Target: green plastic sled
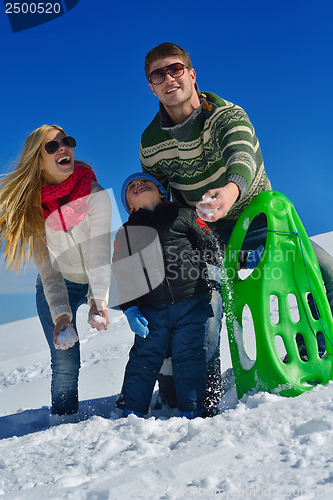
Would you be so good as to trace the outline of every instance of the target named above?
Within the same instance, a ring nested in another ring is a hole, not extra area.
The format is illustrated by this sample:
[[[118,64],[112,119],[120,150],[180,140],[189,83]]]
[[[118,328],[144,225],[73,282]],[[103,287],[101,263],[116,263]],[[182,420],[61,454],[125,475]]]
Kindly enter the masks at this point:
[[[318,263],[313,248],[301,221],[293,205],[284,195],[274,191],[266,191],[255,197],[242,214],[235,227],[227,247],[221,283],[231,356],[239,400],[247,392],[254,390],[271,392],[286,396],[295,396],[309,390],[318,383],[325,384],[332,378],[333,360],[333,319],[326,295]],[[263,212],[267,219],[267,238],[264,252],[259,263],[250,275],[242,279],[238,271],[238,259],[244,238],[254,217]],[[244,343],[243,320],[243,310],[247,305],[251,313],[255,338],[256,355],[255,360],[251,360],[246,351]],[[317,336],[324,338],[326,346],[325,356],[319,352]],[[307,357],[301,352],[299,339],[305,344]],[[309,293],[315,300],[314,308],[309,306]],[[272,306],[275,300],[275,311]]]

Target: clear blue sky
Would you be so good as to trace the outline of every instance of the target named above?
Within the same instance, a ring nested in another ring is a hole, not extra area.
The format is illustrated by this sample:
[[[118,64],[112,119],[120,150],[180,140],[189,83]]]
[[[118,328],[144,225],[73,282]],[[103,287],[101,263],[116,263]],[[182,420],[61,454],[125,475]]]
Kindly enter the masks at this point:
[[[76,157],[93,165],[99,181],[104,187],[113,189],[122,219],[126,217],[119,198],[121,184],[126,176],[140,169],[139,156],[140,135],[158,110],[158,102],[148,87],[143,68],[146,51],[159,43],[171,40],[189,51],[197,76],[198,85],[202,91],[211,91],[243,107],[249,115],[261,143],[266,169],[274,189],[283,193],[293,202],[309,235],[332,231],[333,160],[330,151],[333,134],[332,58],[333,44],[332,24],[333,4],[331,0],[229,0],[165,2],[128,0],[124,2],[80,0],[77,6],[61,17],[41,26],[13,34],[3,4],[0,8],[1,76],[1,123],[0,172],[4,172],[17,157],[28,134],[44,123],[60,125],[77,139]],[[7,293],[7,272],[1,272],[0,322],[9,321],[8,317],[15,309],[15,319],[35,315],[33,292],[21,296],[18,304],[15,294]],[[17,280],[17,293],[26,292]]]

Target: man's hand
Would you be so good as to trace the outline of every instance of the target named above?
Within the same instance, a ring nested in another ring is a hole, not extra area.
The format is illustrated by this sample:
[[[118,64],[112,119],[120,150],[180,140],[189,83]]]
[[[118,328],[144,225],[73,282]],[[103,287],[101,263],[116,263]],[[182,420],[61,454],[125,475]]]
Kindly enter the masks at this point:
[[[88,316],[88,323],[91,327],[96,329],[99,331],[103,330],[107,330],[110,323],[107,311],[105,307],[106,306],[105,301],[97,299],[92,301]]]
[[[238,187],[235,183],[231,182],[224,187],[210,190],[205,194],[196,206],[196,211],[200,218],[206,221],[213,222],[217,221],[217,220],[226,216],[234,203],[238,199],[240,192]]]

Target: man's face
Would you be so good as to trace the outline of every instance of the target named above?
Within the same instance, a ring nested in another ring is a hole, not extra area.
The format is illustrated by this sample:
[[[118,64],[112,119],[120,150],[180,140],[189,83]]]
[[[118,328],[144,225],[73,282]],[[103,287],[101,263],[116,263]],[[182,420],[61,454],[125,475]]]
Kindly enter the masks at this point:
[[[164,81],[160,84],[156,85],[149,83],[149,85],[152,91],[158,98],[163,105],[170,108],[179,106],[186,102],[191,100],[194,90],[195,92],[194,86],[196,79],[196,74],[194,69],[189,70],[184,67],[184,73],[182,76],[175,78],[166,73]],[[178,62],[183,63],[179,58],[171,57],[166,57],[168,58],[158,59],[151,64],[150,71],[151,72],[155,70]]]

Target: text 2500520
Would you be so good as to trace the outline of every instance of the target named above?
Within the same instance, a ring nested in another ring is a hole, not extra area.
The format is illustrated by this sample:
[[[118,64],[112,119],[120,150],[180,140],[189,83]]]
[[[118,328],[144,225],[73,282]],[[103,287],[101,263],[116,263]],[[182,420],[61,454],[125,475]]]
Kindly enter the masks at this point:
[[[17,3],[6,3],[5,5],[7,14],[19,14],[21,13],[26,14],[30,13],[31,14],[44,14],[42,13],[51,14],[56,14],[60,13],[61,9],[61,5],[58,3],[51,4],[53,3],[22,3],[15,2]]]

